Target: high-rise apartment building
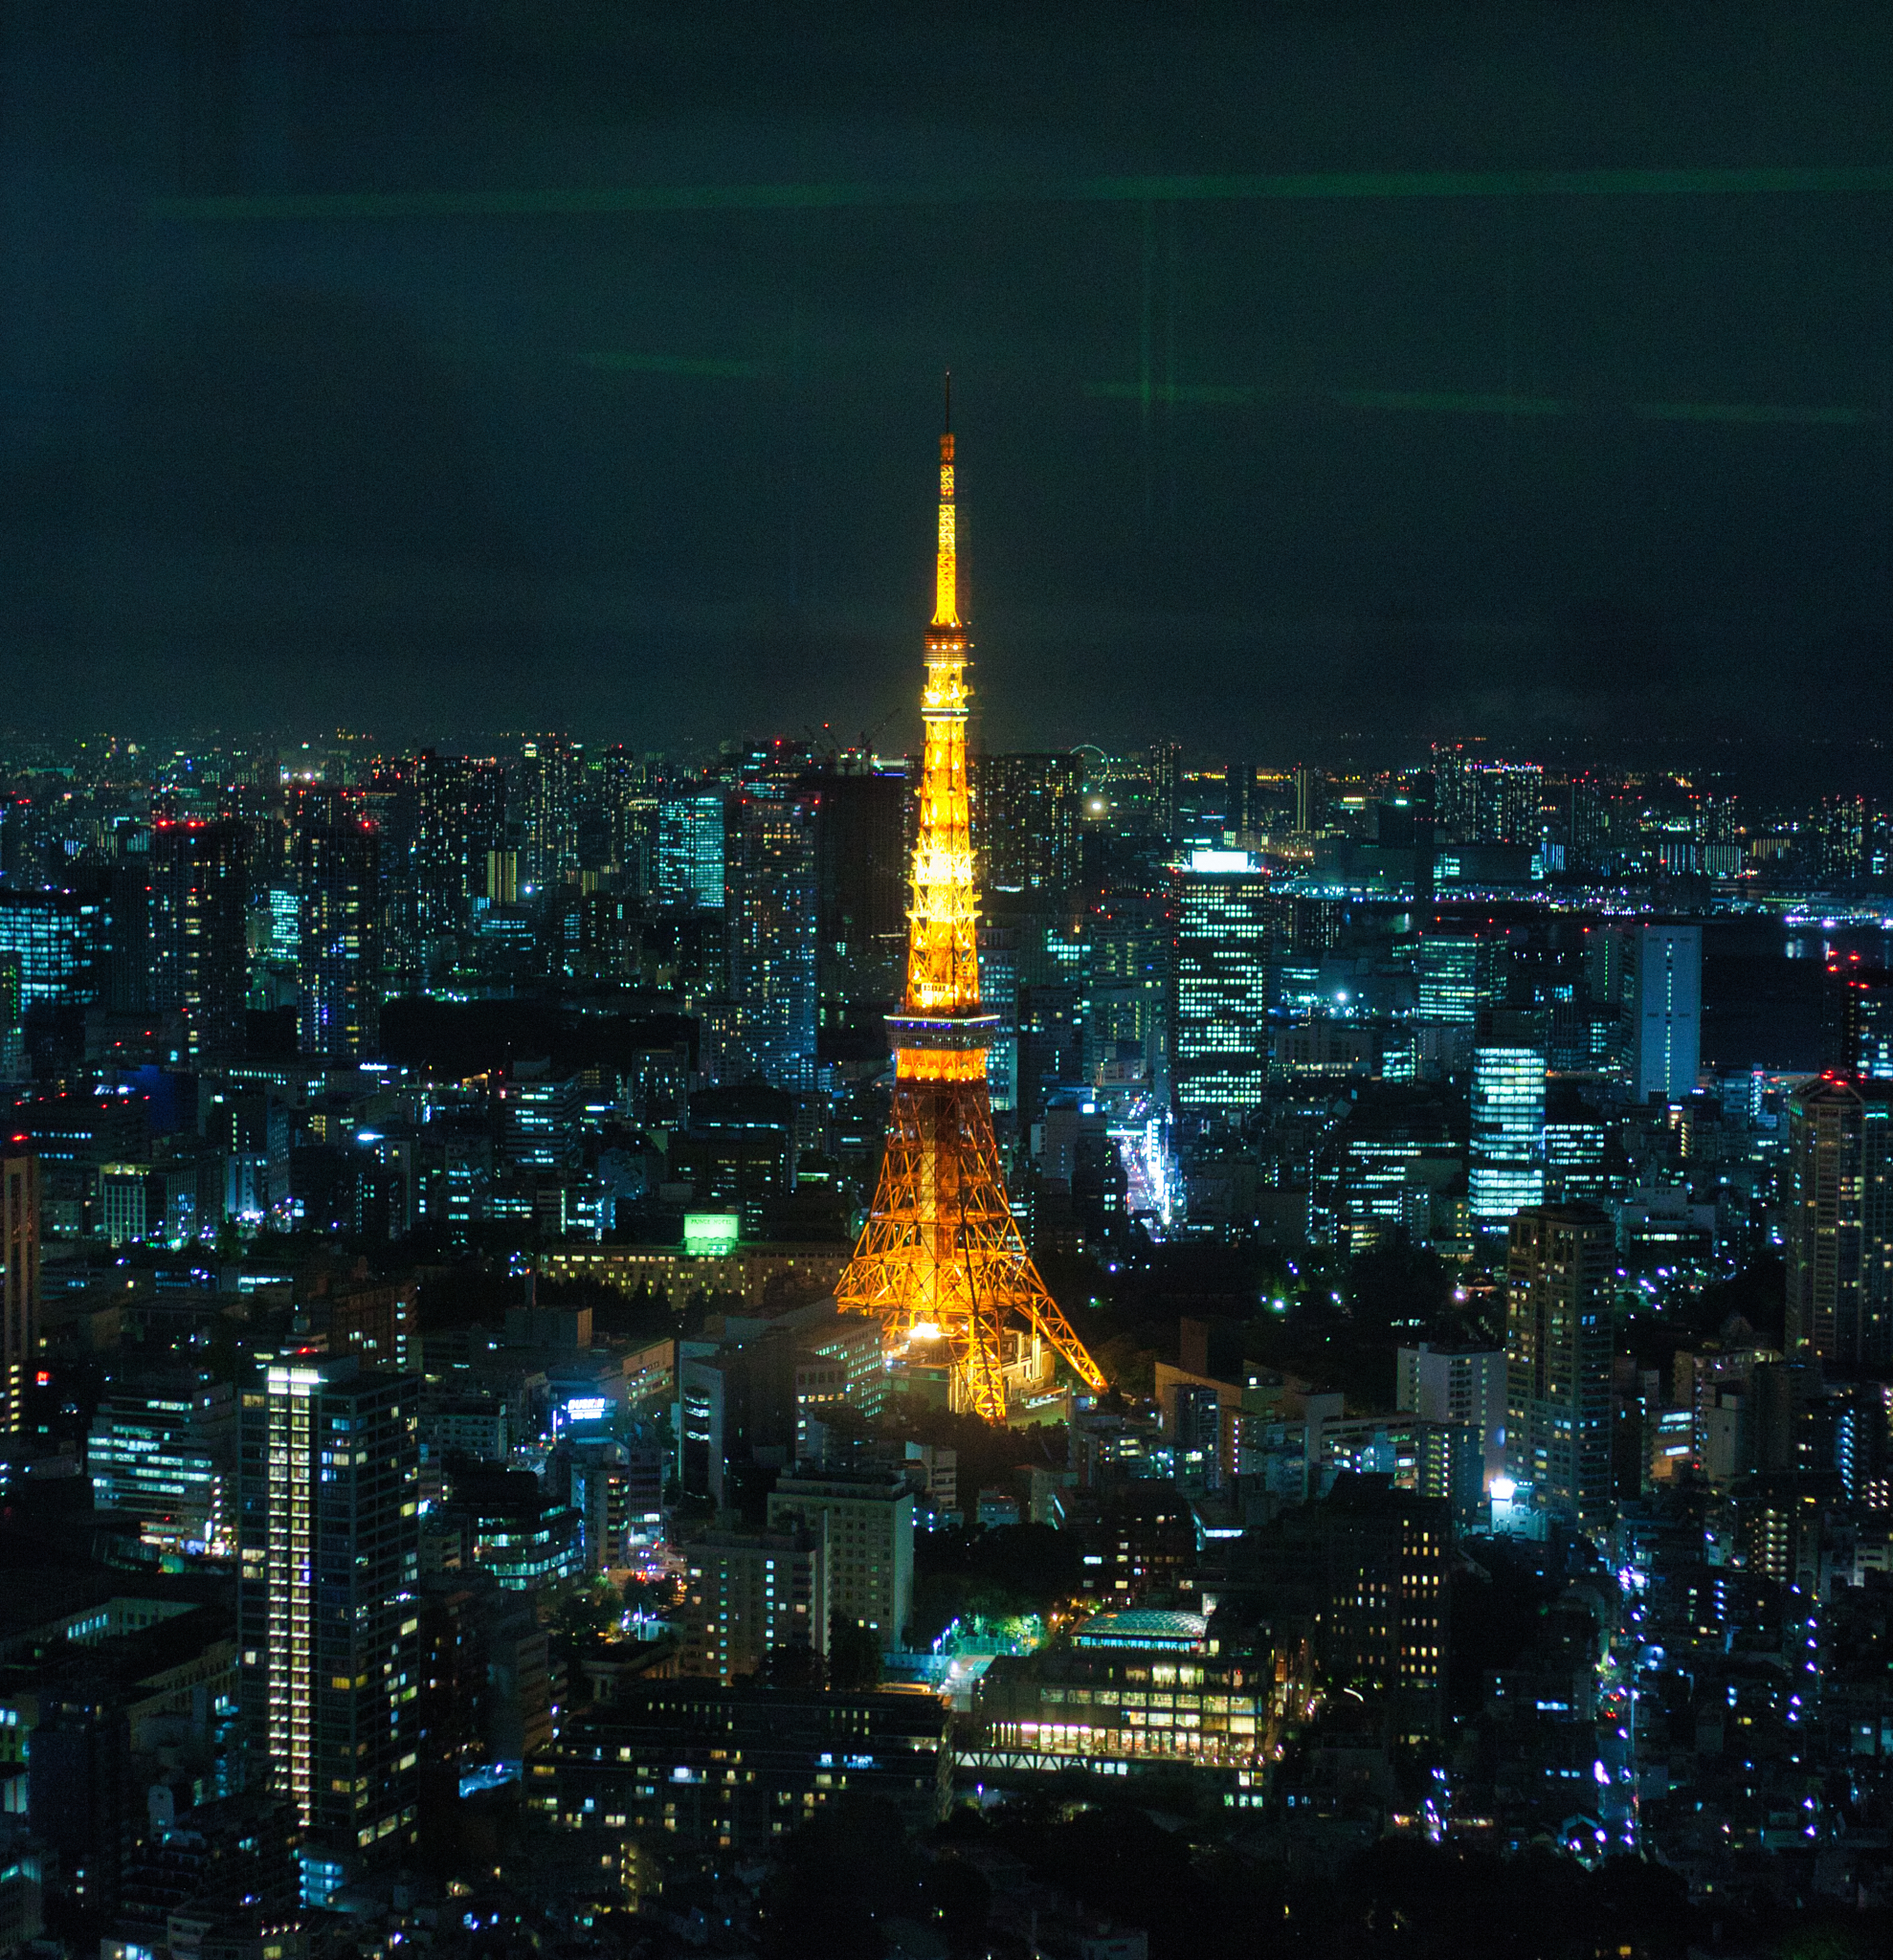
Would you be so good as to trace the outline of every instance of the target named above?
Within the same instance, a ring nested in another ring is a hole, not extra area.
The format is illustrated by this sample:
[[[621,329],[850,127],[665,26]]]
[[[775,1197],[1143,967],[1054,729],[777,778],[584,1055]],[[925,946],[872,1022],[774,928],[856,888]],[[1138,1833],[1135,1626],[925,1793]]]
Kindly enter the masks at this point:
[[[1314,765],[1301,765],[1294,771],[1295,828],[1298,833],[1309,834],[1322,830],[1326,820],[1326,780],[1325,772]]]
[[[259,1390],[245,1392],[240,1555],[243,1589],[241,1680],[250,1747],[278,1793],[295,1805],[301,1825],[342,1853],[390,1860],[408,1854],[415,1839],[419,1748],[418,1378],[389,1372],[363,1372],[352,1359],[272,1364]]]
[[[578,870],[577,795],[583,760],[569,740],[560,734],[532,738],[522,744],[520,754],[520,792],[516,802],[520,829],[521,873],[523,882],[538,891],[555,885]]]
[[[679,1672],[727,1682],[758,1672],[772,1650],[796,1647],[820,1657],[828,1652],[829,1592],[826,1580],[827,1557],[820,1534],[797,1527],[763,1532],[708,1531],[688,1540],[679,1548],[685,1570],[684,1595],[677,1614],[682,1633]]]
[[[234,818],[206,819],[162,819],[152,823],[149,847],[150,939],[154,1006],[160,1013],[178,1012],[183,1019],[188,1060],[227,1059],[241,1054],[247,990],[248,837],[246,826]]]
[[[40,1167],[37,1155],[21,1153],[0,1156],[0,1437],[11,1437],[26,1427],[26,1390],[37,1354],[40,1279]]]
[[[1786,1337],[1790,1354],[1809,1351],[1840,1370],[1882,1365],[1893,1359],[1893,1082],[1830,1073],[1809,1083],[1790,1099],[1785,1247],[1787,1274]]]
[[[818,1471],[804,1466],[779,1480],[768,1500],[768,1522],[771,1531],[800,1525],[823,1549],[830,1609],[876,1635],[884,1651],[900,1645],[913,1606],[913,1492],[902,1476],[872,1469]]]
[[[1505,1352],[1500,1348],[1443,1348],[1422,1342],[1397,1349],[1395,1406],[1433,1422],[1466,1427],[1478,1432],[1486,1485],[1504,1469],[1507,1379]]]
[[[982,888],[1027,893],[1045,912],[1061,913],[1078,888],[1082,770],[1078,756],[1067,753],[1011,753],[979,757],[972,766],[973,835]]]
[[[379,835],[374,826],[358,813],[356,799],[337,796],[327,808],[315,808],[300,815],[294,827],[295,880],[300,908],[299,984],[299,1045],[303,1054],[339,1058],[373,1055],[377,1040],[380,996],[381,910]]]
[[[1500,1232],[1521,1209],[1542,1203],[1545,1178],[1543,1156],[1546,1111],[1545,1061],[1542,1053],[1530,1047],[1485,1045],[1475,1048],[1471,1101],[1469,1207],[1477,1230]]]
[[[816,797],[806,791],[757,786],[736,794],[729,805],[725,867],[725,916],[730,998],[738,1010],[741,1039],[749,1066],[773,1087],[811,1091],[815,1085],[817,1010],[817,934]]]
[[[1615,1263],[1615,1236],[1610,1217],[1593,1206],[1525,1208],[1512,1219],[1507,1261],[1506,1392],[1505,1441],[1508,1472],[1519,1484],[1530,1484],[1537,1502],[1568,1517],[1586,1521],[1602,1514],[1611,1501],[1613,1344],[1611,1283]]]
[[[1258,861],[1246,852],[1196,850],[1176,874],[1176,996],[1173,1077],[1177,1101],[1182,1108],[1206,1111],[1243,1110],[1260,1105],[1266,1090],[1268,1059],[1269,960],[1277,946],[1268,881]]]
[[[505,779],[497,761],[439,755],[431,750],[421,753],[414,769],[417,811],[412,863],[415,918],[423,939],[454,935],[468,928],[475,900],[486,896],[488,854],[504,848],[506,825]]]

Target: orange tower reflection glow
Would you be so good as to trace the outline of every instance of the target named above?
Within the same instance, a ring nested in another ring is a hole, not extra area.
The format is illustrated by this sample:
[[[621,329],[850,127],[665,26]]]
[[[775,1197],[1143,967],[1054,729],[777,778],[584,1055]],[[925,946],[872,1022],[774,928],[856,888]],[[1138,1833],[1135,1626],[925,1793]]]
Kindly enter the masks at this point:
[[[900,1012],[889,1018],[898,1067],[884,1161],[870,1216],[835,1293],[841,1308],[880,1316],[889,1361],[948,1364],[953,1407],[1003,1422],[1011,1403],[1052,1389],[1060,1358],[1093,1391],[1106,1382],[1046,1289],[1023,1242],[1007,1200],[991,1115],[986,1055],[997,1019],[981,1012],[967,744],[969,638],[958,607],[953,435],[941,437],[936,602],[925,642],[924,750],[913,872],[906,986]]]

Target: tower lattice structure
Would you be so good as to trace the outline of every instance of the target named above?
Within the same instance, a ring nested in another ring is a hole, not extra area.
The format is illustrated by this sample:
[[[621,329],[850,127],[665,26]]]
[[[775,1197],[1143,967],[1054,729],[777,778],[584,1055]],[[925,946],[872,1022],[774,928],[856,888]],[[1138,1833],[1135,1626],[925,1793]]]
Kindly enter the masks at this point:
[[[953,435],[942,434],[935,609],[925,640],[924,737],[904,996],[889,1022],[898,1066],[884,1160],[870,1215],[835,1293],[841,1308],[880,1316],[889,1361],[947,1361],[954,1407],[1003,1422],[1011,1400],[1050,1385],[1059,1358],[1091,1389],[1102,1391],[1106,1381],[1052,1298],[1027,1251],[1008,1202],[991,1120],[987,1054],[998,1018],[981,1012],[967,733],[970,641],[958,610]]]

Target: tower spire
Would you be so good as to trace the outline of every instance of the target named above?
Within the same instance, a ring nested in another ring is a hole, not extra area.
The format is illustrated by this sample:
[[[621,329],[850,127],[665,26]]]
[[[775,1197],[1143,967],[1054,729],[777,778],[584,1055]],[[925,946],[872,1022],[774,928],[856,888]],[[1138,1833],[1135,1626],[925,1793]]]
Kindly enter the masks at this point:
[[[951,369],[946,372],[944,427],[940,441],[940,479],[937,553],[936,562],[936,600],[932,623],[936,626],[957,627],[961,624],[957,608],[957,550],[954,473],[954,439],[951,428]]]

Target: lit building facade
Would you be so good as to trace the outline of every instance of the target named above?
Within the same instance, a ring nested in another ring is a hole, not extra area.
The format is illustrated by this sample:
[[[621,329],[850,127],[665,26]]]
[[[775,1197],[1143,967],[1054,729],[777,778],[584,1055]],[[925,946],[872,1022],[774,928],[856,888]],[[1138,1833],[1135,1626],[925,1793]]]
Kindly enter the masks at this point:
[[[703,910],[721,910],[724,903],[724,806],[723,791],[706,786],[668,791],[657,804],[656,831],[656,895],[662,902]]]
[[[115,1387],[100,1403],[90,1427],[86,1455],[97,1508],[136,1517],[144,1542],[185,1556],[228,1557],[234,1545],[235,1404],[230,1384],[186,1380]]]
[[[1259,1107],[1266,1095],[1269,1049],[1269,963],[1274,945],[1268,880],[1256,859],[1244,851],[1196,850],[1176,874],[1176,1000],[1173,1080],[1178,1106],[1209,1113]]]
[[[37,1356],[40,1293],[40,1165],[37,1155],[22,1153],[0,1156],[0,1437],[12,1436],[25,1428],[27,1386]]]
[[[1615,1236],[1609,1216],[1593,1206],[1525,1208],[1511,1221],[1507,1264],[1506,1410],[1505,1439],[1508,1476],[1517,1483],[1530,1486],[1537,1502],[1566,1517],[1586,1522],[1606,1514],[1612,1499],[1613,1327],[1611,1311]]]
[[[1696,1091],[1699,1071],[1702,980],[1702,929],[1700,924],[1638,924],[1623,928],[1625,943],[1622,1011],[1623,1064],[1626,1086],[1634,1102],[1679,1101]]]
[[[1471,1129],[1469,1171],[1470,1212],[1477,1230],[1499,1233],[1522,1208],[1540,1204],[1544,1198],[1545,1061],[1541,1051],[1527,1047],[1481,1046],[1475,1050],[1471,1098]]]
[[[241,1666],[249,1740],[276,1792],[294,1804],[302,1826],[350,1855],[392,1860],[411,1854],[416,1836],[419,1734],[418,1458],[414,1424],[421,1385],[416,1377],[359,1371],[351,1360],[269,1366],[261,1392],[244,1394],[242,1538],[243,1613]]]
[[[772,1531],[798,1526],[823,1552],[829,1609],[874,1634],[884,1651],[901,1645],[913,1606],[914,1497],[904,1477],[869,1470],[812,1471],[806,1468],[779,1479],[768,1499],[768,1521]]]
[[[161,1012],[176,1011],[183,1015],[187,1054],[175,1059],[228,1059],[241,1054],[247,991],[248,858],[246,826],[233,819],[156,821],[150,833],[150,938],[154,1006]]]
[[[376,1050],[380,998],[380,838],[375,827],[338,798],[331,809],[313,813],[295,827],[296,880],[300,908],[298,1042],[302,1054],[338,1058],[371,1056]]]
[[[1880,1366],[1893,1359],[1893,1164],[1889,1164],[1889,1130],[1893,1128],[1893,1084],[1867,1077],[1827,1074],[1809,1083],[1790,1099],[1785,1251],[1787,1274],[1786,1337],[1790,1353],[1810,1352],[1838,1369]]]
[[[730,995],[739,1012],[740,1037],[750,1067],[774,1088],[812,1091],[815,1084],[817,1013],[817,931],[816,798],[811,794],[760,783],[734,795],[728,813],[725,870],[725,921]]]
[[[968,1771],[1052,1770],[1081,1765],[1094,1773],[1120,1774],[1168,1765],[1254,1772],[1258,1795],[1282,1720],[1298,1717],[1309,1691],[1305,1644],[1277,1646],[1267,1635],[1191,1613],[1133,1609],[1101,1612],[1080,1625],[1068,1642],[1030,1656],[999,1657],[981,1676],[973,1688],[972,1732],[963,1765]]]
[[[827,1654],[830,1605],[827,1554],[820,1535],[799,1527],[756,1533],[711,1531],[689,1539],[679,1548],[685,1570],[684,1596],[674,1616],[681,1626],[680,1673],[727,1682],[758,1672],[773,1649],[801,1648],[820,1657]]]

